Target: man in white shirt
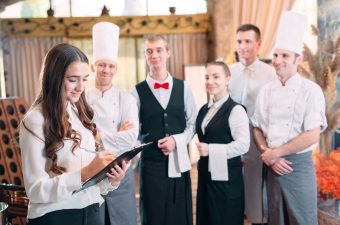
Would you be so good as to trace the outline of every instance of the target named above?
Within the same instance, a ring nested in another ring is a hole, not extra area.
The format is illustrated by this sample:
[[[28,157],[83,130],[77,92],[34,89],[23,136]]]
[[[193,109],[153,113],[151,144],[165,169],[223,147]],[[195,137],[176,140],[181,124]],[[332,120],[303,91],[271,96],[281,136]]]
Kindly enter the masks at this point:
[[[119,27],[111,23],[105,22],[99,22],[93,26],[93,60],[94,64],[91,67],[96,76],[95,87],[86,93],[87,100],[94,110],[95,114],[94,119],[98,131],[104,148],[112,151],[117,156],[136,145],[138,134],[139,125],[137,104],[135,99],[130,93],[122,91],[113,86],[112,80],[117,71],[118,42],[119,38]],[[109,192],[105,197],[105,203],[101,208],[102,218],[102,224],[121,225],[137,225],[135,190],[133,169],[131,166],[127,171],[125,177],[121,183],[119,188],[114,192]]]
[[[153,141],[157,141],[154,147],[142,152],[140,164],[140,203],[141,219],[142,225],[192,225],[193,221],[192,214],[191,184],[189,171],[191,168],[188,152],[187,145],[192,138],[195,131],[196,109],[193,96],[191,90],[183,81],[173,78],[167,70],[167,61],[171,54],[167,42],[163,36],[159,35],[154,35],[145,37],[145,43],[144,52],[149,69],[149,73],[146,80],[136,85],[131,93],[136,97],[139,108],[140,124],[140,137],[142,143]]]
[[[262,161],[269,167],[267,177],[268,203],[269,209],[268,225],[282,225],[286,224],[295,225],[317,225],[317,195],[314,166],[311,156],[312,152],[319,140],[320,132],[327,127],[325,112],[325,100],[321,88],[313,82],[302,77],[297,71],[299,65],[302,61],[302,43],[303,33],[307,25],[307,18],[303,15],[287,11],[282,13],[273,54],[273,63],[278,78],[262,88],[257,99],[254,115],[252,119],[255,141],[260,148]]]
[[[247,114],[250,119],[253,114],[256,98],[261,87],[267,83],[275,79],[275,72],[274,68],[261,61],[257,58],[258,52],[261,45],[261,34],[259,28],[252,24],[245,24],[240,26],[239,26],[236,32],[237,42],[237,50],[240,61],[230,66],[231,76],[229,87],[230,95],[233,100],[245,106],[247,110]],[[262,161],[260,157],[260,154],[253,140],[253,135],[251,135],[251,144],[248,152],[243,156],[244,168],[245,203],[245,209],[247,218],[253,225],[266,223],[267,219],[264,211],[267,207],[266,202],[267,197],[264,182],[262,178]]]

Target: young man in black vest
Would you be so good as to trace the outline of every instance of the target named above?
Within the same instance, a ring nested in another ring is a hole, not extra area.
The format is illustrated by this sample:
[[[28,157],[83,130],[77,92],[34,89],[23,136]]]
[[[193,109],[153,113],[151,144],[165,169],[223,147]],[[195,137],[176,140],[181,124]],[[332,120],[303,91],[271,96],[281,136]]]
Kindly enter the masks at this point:
[[[132,92],[138,102],[141,127],[140,132],[141,142],[158,141],[153,149],[142,152],[140,164],[140,208],[142,225],[192,225],[192,207],[191,184],[189,171],[191,168],[188,152],[187,145],[193,137],[195,130],[196,109],[193,96],[191,90],[183,81],[173,78],[167,70],[167,61],[171,54],[167,42],[164,37],[157,35],[153,35],[145,38],[145,55],[149,70],[146,80],[136,85]]]

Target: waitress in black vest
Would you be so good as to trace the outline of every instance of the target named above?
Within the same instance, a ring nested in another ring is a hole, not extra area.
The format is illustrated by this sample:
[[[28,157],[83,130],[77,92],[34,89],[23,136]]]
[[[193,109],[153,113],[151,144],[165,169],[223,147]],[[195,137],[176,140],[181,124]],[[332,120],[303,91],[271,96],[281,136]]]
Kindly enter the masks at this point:
[[[228,90],[228,86],[230,78],[230,72],[228,66],[223,62],[215,61],[207,64],[206,68],[205,83],[207,91],[211,98],[209,102],[200,109],[196,122],[196,130],[199,140],[197,144],[200,156],[198,164],[198,180],[197,203],[197,225],[243,225],[244,221],[244,190],[242,170],[241,155],[247,152],[250,144],[249,125],[248,118],[245,109],[230,98]]]

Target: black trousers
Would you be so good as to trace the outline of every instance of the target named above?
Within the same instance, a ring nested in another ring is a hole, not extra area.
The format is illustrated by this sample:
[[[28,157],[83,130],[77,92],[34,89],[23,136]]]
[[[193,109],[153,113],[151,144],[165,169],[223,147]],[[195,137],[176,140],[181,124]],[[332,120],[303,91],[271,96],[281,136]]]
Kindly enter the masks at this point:
[[[28,225],[84,225],[98,225],[99,223],[99,204],[97,203],[86,207],[82,209],[67,209],[50,212],[40,217],[32,219],[28,219]]]

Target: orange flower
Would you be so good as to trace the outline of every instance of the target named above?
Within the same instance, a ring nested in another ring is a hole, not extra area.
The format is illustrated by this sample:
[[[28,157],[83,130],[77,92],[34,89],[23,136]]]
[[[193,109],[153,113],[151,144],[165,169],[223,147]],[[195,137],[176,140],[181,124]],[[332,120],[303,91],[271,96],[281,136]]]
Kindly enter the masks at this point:
[[[340,198],[340,149],[330,151],[329,155],[325,156],[316,151],[313,152],[313,156],[316,172],[317,180],[317,184],[319,188],[320,191],[324,194],[331,193],[334,198]]]

